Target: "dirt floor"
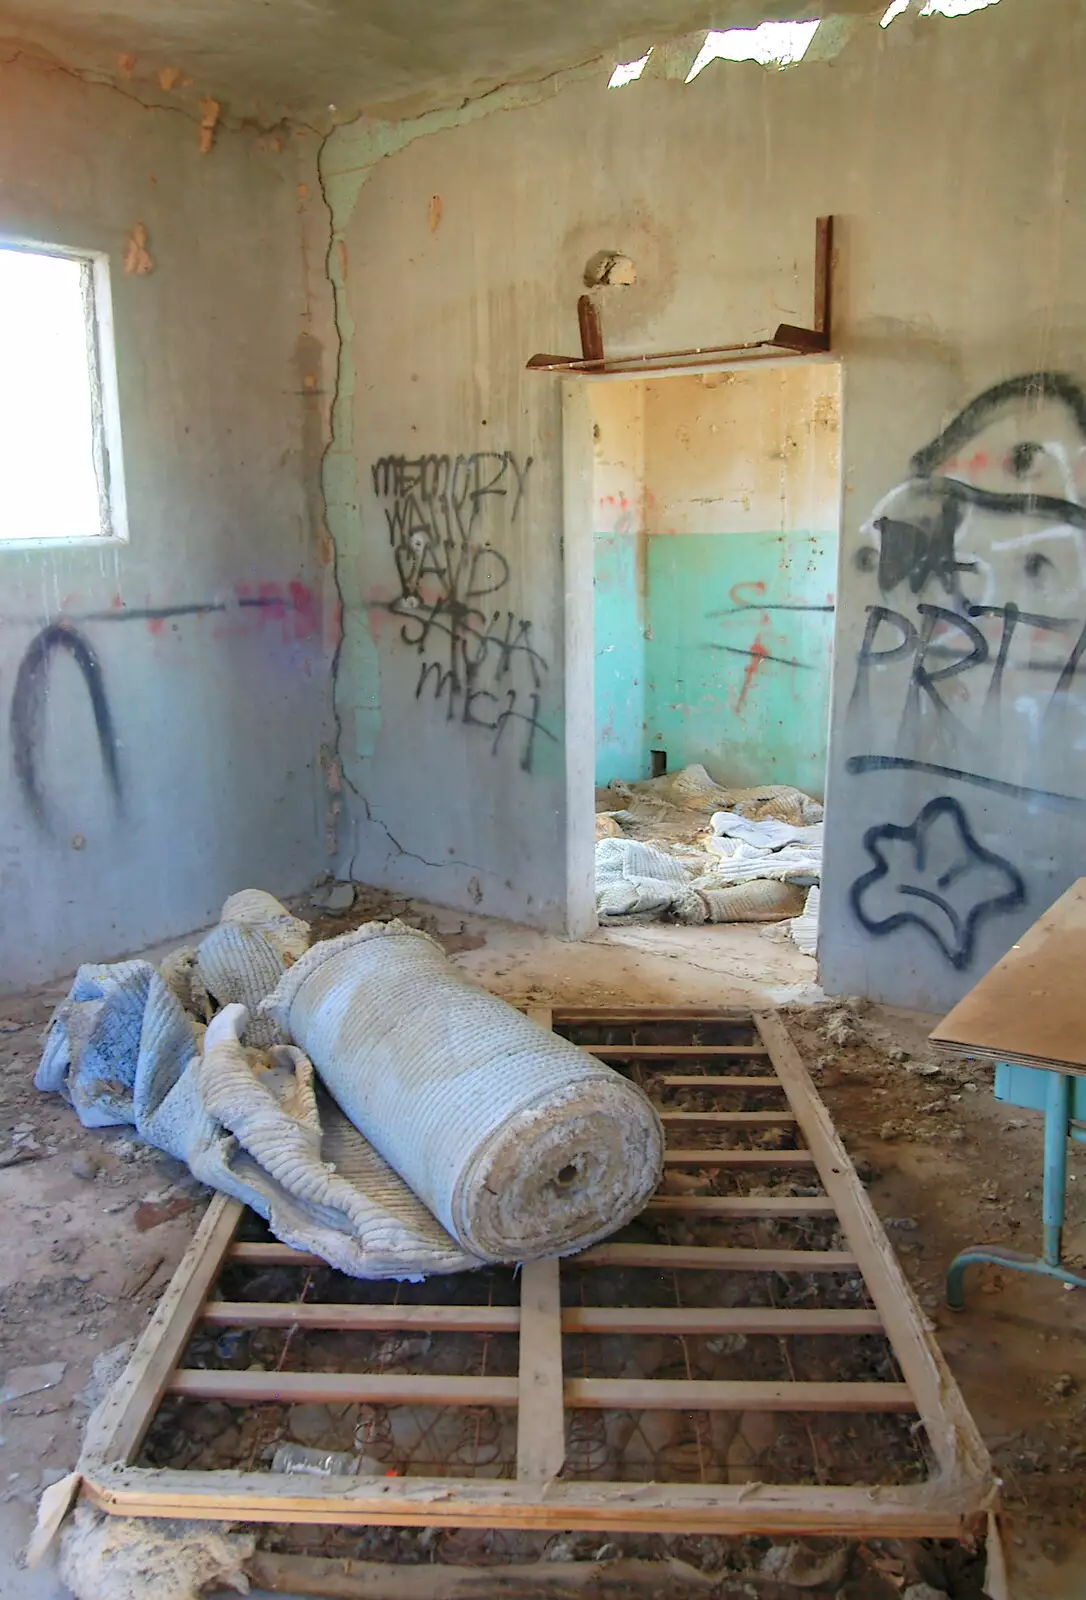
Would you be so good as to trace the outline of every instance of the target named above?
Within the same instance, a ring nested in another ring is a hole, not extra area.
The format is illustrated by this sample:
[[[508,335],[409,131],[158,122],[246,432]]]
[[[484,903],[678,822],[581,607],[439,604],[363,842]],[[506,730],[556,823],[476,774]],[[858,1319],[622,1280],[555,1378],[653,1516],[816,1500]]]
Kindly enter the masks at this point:
[[[648,925],[612,930],[576,946],[524,929],[362,892],[351,913],[337,918],[300,905],[322,938],[392,910],[436,933],[462,970],[514,1002],[726,1004],[766,1002],[781,1006],[927,1312],[1003,1477],[1013,1592],[1019,1600],[1078,1600],[1086,1594],[1086,1300],[1052,1282],[981,1268],[970,1274],[966,1312],[947,1312],[940,1291],[946,1262],[964,1244],[991,1240],[1033,1250],[1040,1230],[1041,1118],[994,1102],[989,1067],[936,1061],[924,1040],[932,1020],[879,1008],[827,1006],[815,984],[815,964],[773,930],[741,925],[683,928]],[[4,1600],[59,1600],[66,1592],[48,1567],[29,1574],[17,1566],[40,1490],[74,1465],[86,1413],[109,1376],[95,1360],[140,1333],[193,1230],[204,1195],[172,1160],[140,1147],[120,1130],[83,1130],[66,1104],[32,1089],[41,1030],[66,983],[0,1002],[0,1363],[0,1596]],[[1068,1256],[1086,1258],[1086,1150],[1072,1149]],[[891,1574],[887,1595],[902,1588]]]

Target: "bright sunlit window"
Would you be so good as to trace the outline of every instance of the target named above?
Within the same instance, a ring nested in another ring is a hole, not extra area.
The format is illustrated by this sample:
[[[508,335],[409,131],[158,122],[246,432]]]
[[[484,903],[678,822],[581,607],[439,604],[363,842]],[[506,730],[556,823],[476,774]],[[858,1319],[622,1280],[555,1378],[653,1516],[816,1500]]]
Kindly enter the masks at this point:
[[[104,258],[0,245],[0,399],[0,543],[125,537],[107,268]]]

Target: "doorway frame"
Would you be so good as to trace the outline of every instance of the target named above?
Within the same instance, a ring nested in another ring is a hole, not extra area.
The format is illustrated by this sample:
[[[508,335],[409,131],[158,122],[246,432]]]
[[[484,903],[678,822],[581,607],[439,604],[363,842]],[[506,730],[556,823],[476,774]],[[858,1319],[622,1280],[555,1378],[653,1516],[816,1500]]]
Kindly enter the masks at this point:
[[[566,898],[563,933],[571,941],[587,940],[599,927],[595,899],[595,621],[593,519],[594,449],[589,384],[648,381],[712,372],[774,369],[793,365],[833,365],[839,369],[838,462],[836,516],[837,564],[836,607],[840,588],[844,502],[844,438],[846,366],[842,356],[833,351],[724,362],[715,361],[642,372],[579,373],[561,378],[562,528],[560,538],[564,594],[563,621]],[[831,660],[827,738],[827,777],[831,766],[834,689],[837,667],[835,615],[833,656]]]

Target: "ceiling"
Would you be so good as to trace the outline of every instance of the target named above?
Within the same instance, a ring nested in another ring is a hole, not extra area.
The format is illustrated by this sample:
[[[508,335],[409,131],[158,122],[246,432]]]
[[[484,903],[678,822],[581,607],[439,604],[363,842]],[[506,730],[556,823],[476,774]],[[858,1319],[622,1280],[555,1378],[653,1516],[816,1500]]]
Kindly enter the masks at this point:
[[[398,115],[456,103],[508,82],[532,80],[603,55],[629,60],[618,46],[639,47],[699,28],[755,25],[765,19],[819,16],[817,0],[625,0],[103,0],[0,0],[0,36],[19,37],[52,50],[70,65],[117,74],[118,58],[125,57],[120,74],[155,87],[158,71],[174,67],[193,80],[192,90],[219,98],[231,114],[291,115],[326,122],[330,105],[342,116],[390,108]],[[870,10],[874,0],[833,0],[833,12]]]

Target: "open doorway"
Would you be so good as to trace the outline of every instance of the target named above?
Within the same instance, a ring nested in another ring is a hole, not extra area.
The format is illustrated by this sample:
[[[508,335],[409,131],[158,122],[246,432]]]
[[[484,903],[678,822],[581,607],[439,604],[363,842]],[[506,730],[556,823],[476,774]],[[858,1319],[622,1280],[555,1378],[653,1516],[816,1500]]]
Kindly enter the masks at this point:
[[[664,376],[595,379],[586,384],[592,439],[591,468],[594,674],[595,888],[601,923],[785,922],[803,951],[814,953],[821,849],[840,512],[840,367],[834,360],[814,359]]]

